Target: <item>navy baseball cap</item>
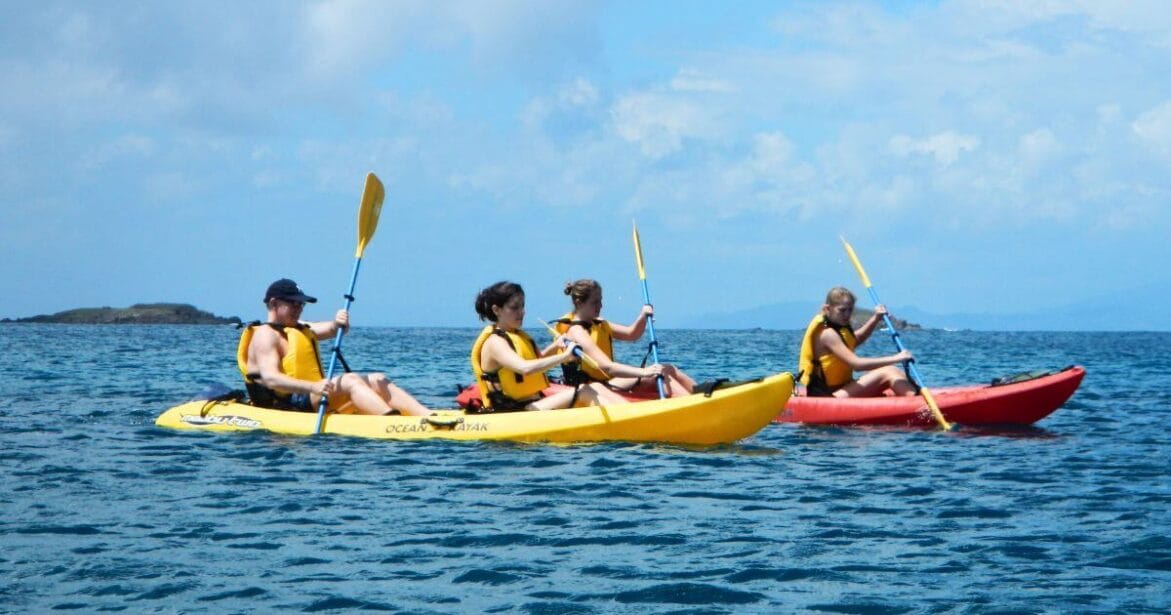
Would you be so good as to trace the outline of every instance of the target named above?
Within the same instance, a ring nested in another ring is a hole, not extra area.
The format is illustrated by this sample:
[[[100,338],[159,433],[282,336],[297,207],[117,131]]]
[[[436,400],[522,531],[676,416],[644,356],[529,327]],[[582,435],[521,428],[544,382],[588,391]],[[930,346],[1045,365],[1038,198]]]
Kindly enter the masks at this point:
[[[292,279],[282,278],[270,284],[266,292],[264,301],[266,304],[272,299],[277,299],[294,302],[315,303],[317,299],[304,293]]]

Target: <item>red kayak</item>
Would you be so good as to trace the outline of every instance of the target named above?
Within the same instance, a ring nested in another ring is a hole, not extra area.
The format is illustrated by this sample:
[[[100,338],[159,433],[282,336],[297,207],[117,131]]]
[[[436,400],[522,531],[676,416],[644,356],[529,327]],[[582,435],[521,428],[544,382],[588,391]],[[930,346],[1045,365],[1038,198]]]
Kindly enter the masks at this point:
[[[1072,366],[1057,372],[1031,373],[997,380],[990,384],[954,387],[930,388],[941,411],[948,421],[962,425],[1031,425],[1057,410],[1073,395],[1086,373],[1081,366]],[[936,424],[922,397],[898,397],[888,396],[867,398],[799,397],[794,393],[774,422],[831,425],[888,425],[932,427]]]

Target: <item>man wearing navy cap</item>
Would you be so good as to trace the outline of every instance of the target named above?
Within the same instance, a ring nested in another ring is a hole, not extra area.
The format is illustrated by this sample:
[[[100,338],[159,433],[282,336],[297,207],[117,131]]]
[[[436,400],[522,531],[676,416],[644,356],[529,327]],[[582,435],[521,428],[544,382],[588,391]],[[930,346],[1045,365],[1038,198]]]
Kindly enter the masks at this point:
[[[431,414],[425,407],[381,373],[363,374],[349,372],[326,380],[322,369],[318,346],[318,339],[333,337],[339,329],[348,329],[348,311],[339,309],[332,321],[314,322],[300,322],[300,316],[305,303],[316,303],[316,298],[305,294],[293,280],[282,278],[272,283],[267,289],[264,300],[267,310],[267,322],[250,324],[243,332],[238,350],[238,364],[253,404],[258,406],[297,411],[315,412],[323,396],[328,397],[328,410],[336,412],[381,415],[397,411],[402,414],[423,416]]]

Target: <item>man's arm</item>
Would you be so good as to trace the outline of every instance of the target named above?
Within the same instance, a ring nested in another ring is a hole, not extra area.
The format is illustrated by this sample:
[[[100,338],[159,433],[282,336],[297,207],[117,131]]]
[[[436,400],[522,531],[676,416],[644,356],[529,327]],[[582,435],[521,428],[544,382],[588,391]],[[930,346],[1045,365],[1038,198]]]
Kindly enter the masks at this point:
[[[339,328],[348,330],[349,324],[348,313],[345,309],[341,309],[335,314],[335,318],[331,321],[324,321],[308,323],[310,328],[319,339],[325,339],[334,337]]]
[[[284,392],[293,393],[322,394],[325,389],[325,380],[315,382],[293,378],[283,373],[280,368],[281,357],[279,351],[280,336],[274,331],[266,327],[259,327],[254,334],[249,351],[249,361],[259,373],[261,383],[270,388]]]

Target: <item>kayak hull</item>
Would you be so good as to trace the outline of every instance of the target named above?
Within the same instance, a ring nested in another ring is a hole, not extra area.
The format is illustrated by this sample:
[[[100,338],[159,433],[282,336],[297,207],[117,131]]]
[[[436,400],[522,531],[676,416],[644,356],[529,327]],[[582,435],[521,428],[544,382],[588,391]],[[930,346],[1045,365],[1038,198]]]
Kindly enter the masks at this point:
[[[792,374],[782,373],[749,383],[714,391],[710,397],[699,394],[663,400],[651,400],[606,407],[596,406],[561,410],[484,414],[466,413],[461,410],[438,411],[430,417],[390,416],[327,415],[322,432],[337,435],[396,440],[448,439],[453,440],[495,440],[562,443],[616,441],[711,445],[735,442],[756,433],[770,422],[793,392]],[[263,430],[284,435],[310,435],[314,433],[317,414],[264,409],[237,402],[211,402],[196,400],[168,409],[155,420],[157,426],[183,430],[225,432]]]
[[[1057,410],[1073,395],[1086,373],[1083,367],[1073,366],[1059,372],[1011,384],[931,388],[932,394],[947,421],[961,425],[1031,425]],[[888,425],[932,427],[937,425],[921,396],[899,397],[847,398],[793,396],[773,422],[824,425]]]

